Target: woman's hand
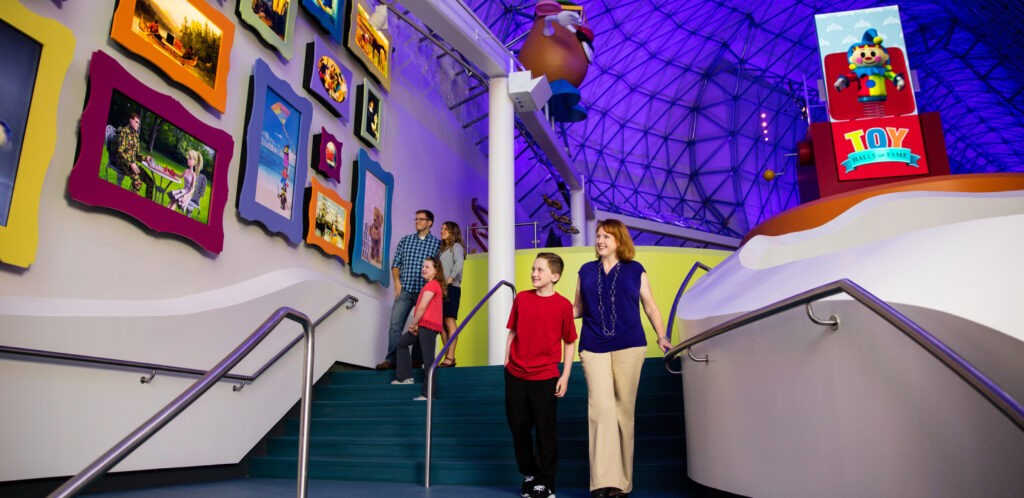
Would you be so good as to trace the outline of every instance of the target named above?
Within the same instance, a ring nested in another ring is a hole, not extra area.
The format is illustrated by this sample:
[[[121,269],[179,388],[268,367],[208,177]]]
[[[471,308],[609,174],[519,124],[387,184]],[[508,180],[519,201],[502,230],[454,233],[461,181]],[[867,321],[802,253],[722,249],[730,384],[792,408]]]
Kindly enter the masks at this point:
[[[408,327],[409,332],[413,335],[418,335],[418,324],[414,323]]]
[[[667,352],[672,346],[671,341],[666,337],[662,336],[657,338],[657,343],[659,347],[663,352]]]

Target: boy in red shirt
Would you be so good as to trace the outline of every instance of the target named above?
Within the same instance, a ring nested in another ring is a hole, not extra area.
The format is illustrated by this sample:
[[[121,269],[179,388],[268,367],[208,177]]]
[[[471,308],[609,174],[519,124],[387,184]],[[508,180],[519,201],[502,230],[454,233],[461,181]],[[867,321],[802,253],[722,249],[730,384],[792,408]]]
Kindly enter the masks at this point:
[[[556,418],[557,398],[564,396],[567,389],[577,338],[572,303],[552,289],[560,278],[564,267],[563,259],[555,253],[540,252],[532,267],[531,278],[534,289],[520,292],[515,298],[508,322],[509,333],[506,343],[505,365],[506,393],[506,413],[513,439],[515,455],[519,470],[524,476],[521,495],[525,498],[553,498],[556,473],[558,464]],[[559,376],[558,364],[563,358],[565,363]],[[536,453],[533,439],[536,430]]]

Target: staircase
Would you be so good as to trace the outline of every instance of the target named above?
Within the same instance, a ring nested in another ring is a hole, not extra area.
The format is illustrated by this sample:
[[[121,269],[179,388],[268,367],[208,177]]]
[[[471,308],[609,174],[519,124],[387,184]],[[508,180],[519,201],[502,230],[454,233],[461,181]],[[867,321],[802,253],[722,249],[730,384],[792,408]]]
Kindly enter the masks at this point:
[[[309,479],[424,483],[426,401],[412,401],[421,392],[422,371],[416,371],[415,385],[389,385],[394,372],[364,371],[330,372],[315,388],[310,429]],[[514,460],[511,438],[505,417],[503,366],[437,369],[438,398],[434,402],[431,484],[463,485],[514,485],[521,480]],[[667,373],[660,358],[647,359],[642,371],[637,403],[634,487],[638,489],[683,489],[692,484],[686,476],[683,404],[680,377]],[[577,363],[573,368],[567,395],[559,401],[558,423],[560,462],[557,486],[586,488],[589,483],[586,386],[581,366]],[[288,416],[266,441],[266,455],[250,456],[249,469],[251,477],[294,478],[297,467],[299,417]]]

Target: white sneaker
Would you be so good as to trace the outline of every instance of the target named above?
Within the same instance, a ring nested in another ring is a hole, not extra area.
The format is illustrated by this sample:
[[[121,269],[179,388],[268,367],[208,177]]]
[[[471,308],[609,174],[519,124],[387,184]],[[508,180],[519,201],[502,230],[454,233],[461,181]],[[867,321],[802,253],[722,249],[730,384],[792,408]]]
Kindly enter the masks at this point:
[[[413,378],[409,378],[407,379],[399,381],[398,379],[391,381],[392,386],[393,385],[400,385],[411,384],[415,383]]]
[[[413,399],[413,400],[418,401],[426,401],[428,398],[422,395],[419,396]]]

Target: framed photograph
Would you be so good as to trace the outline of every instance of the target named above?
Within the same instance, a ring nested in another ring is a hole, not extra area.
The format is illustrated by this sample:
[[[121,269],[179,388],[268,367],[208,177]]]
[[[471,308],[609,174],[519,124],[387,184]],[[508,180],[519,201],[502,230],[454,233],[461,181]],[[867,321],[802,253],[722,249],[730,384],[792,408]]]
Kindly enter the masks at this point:
[[[187,112],[175,98],[156,92],[138,81],[109,55],[96,50],[92,55],[89,67],[89,99],[81,119],[79,154],[70,174],[68,189],[71,198],[88,205],[106,207],[128,214],[155,231],[177,234],[191,240],[211,253],[219,253],[223,247],[223,211],[228,195],[227,173],[233,152],[233,141],[230,135],[219,128],[205,124]]]
[[[365,276],[368,280],[378,282],[386,288],[390,285],[390,266],[391,215],[392,195],[394,187],[393,176],[372,160],[366,151],[361,149],[357,156],[353,186],[354,211],[353,222],[356,232],[353,243],[351,269],[353,274]]]
[[[350,103],[355,97],[351,97],[352,71],[342,64],[327,44],[317,37],[307,45],[307,49],[304,82],[306,89],[332,113],[346,122],[350,121]]]
[[[343,15],[339,12],[343,6],[345,0],[301,0],[303,6],[310,14],[329,34],[332,40],[339,44],[343,42]]]
[[[239,214],[242,218],[261,223],[270,231],[280,233],[293,244],[298,244],[303,238],[302,231],[303,223],[302,202],[295,202],[295,192],[304,192],[306,183],[308,137],[312,112],[312,104],[295,93],[287,82],[276,77],[264,61],[257,59],[253,70],[250,112],[247,125],[243,180],[238,201]]]
[[[295,21],[298,7],[295,0],[238,0],[237,11],[240,19],[254,31],[264,43],[278,51],[284,59],[291,60]]]
[[[383,86],[385,90],[390,90],[391,68],[391,41],[385,33],[375,28],[370,22],[370,11],[368,6],[363,0],[348,0],[349,10],[346,22],[347,28],[346,46],[355,57],[365,68],[371,76]]]
[[[220,113],[225,112],[230,55],[234,33],[234,23],[204,0],[119,0],[111,26],[111,37],[121,45],[152,63],[177,82],[188,88]]]
[[[380,149],[383,126],[383,102],[378,91],[369,81],[365,81],[357,90],[356,102],[357,108],[354,132],[362,141],[373,148]]]
[[[317,152],[317,156],[314,162],[316,170],[328,178],[332,179],[336,182],[340,182],[340,156],[342,149],[343,143],[322,127],[320,134],[315,136],[313,142],[313,149]]]
[[[18,2],[0,2],[0,46],[4,47],[4,75],[0,90],[0,262],[25,268],[33,264],[38,244],[38,217],[41,188],[55,148],[58,103],[62,85],[74,52],[75,40],[71,31],[56,21],[36,15]]]
[[[346,263],[350,261],[348,249],[349,244],[351,203],[342,199],[340,195],[327,185],[313,178],[311,184],[311,192],[307,218],[309,223],[305,240],[307,244],[318,247],[326,253],[337,257]]]

